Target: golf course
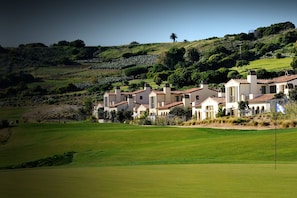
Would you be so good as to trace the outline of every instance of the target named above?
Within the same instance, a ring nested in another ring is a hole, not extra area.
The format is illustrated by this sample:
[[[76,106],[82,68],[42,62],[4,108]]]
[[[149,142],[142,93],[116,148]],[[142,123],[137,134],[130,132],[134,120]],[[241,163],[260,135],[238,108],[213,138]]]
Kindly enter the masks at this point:
[[[1,133],[9,131],[9,139],[0,145],[0,187],[1,197],[143,197],[294,197],[297,193],[297,166],[296,161],[297,149],[296,145],[297,137],[297,129],[248,130],[218,129],[190,127],[140,126],[124,124],[104,124],[85,122],[77,123],[46,123],[20,124],[10,128],[1,129]],[[58,156],[68,152],[74,153],[70,163],[59,165],[39,166],[28,168],[18,168],[17,165],[24,164],[45,158],[56,159],[52,156]],[[277,138],[275,151],[275,136]]]

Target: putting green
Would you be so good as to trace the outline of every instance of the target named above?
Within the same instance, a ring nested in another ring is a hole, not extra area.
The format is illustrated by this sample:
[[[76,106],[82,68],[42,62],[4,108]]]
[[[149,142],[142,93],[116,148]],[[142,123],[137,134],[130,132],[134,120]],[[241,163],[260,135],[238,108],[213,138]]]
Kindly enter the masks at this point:
[[[140,197],[226,197],[259,197],[263,198],[268,197],[294,197],[297,193],[297,164],[278,164],[276,170],[273,164],[185,164],[179,165],[150,165],[128,166],[96,167],[76,167],[74,168],[64,167],[33,169],[5,170],[0,171],[0,187],[1,197],[7,198],[16,197],[69,197],[73,198],[78,197],[82,198],[93,197],[119,197],[123,198]]]

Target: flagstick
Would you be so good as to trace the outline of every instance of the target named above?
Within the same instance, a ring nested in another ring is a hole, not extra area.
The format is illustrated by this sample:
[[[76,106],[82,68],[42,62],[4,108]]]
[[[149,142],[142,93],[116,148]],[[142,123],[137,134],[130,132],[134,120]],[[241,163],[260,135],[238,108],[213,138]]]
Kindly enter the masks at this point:
[[[274,126],[275,124],[274,133],[274,155],[275,169],[276,169],[277,154],[277,143],[276,145],[277,141],[276,127],[277,123],[277,114],[276,112],[275,122]]]

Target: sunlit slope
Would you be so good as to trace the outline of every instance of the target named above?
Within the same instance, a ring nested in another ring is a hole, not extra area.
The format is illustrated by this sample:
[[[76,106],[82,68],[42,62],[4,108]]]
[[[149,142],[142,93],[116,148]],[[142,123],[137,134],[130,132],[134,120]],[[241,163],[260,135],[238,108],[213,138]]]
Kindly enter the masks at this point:
[[[21,125],[12,129],[12,135],[7,144],[0,146],[0,167],[32,161],[43,158],[72,151],[76,152],[74,160],[70,166],[100,166],[123,165],[154,164],[206,163],[274,163],[274,130],[260,131],[245,131],[214,129],[186,128],[162,127],[148,127],[119,124],[68,123],[66,124],[33,124]],[[279,129],[277,138],[278,160],[286,163],[295,162],[297,150],[296,144],[297,138],[297,129]]]

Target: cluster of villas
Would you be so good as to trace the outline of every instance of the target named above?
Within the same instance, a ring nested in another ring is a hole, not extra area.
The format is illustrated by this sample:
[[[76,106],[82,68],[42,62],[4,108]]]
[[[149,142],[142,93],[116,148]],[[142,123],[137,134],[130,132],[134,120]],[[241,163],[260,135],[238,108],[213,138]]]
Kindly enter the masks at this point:
[[[187,108],[192,108],[192,117],[198,120],[215,119],[219,109],[225,109],[226,114],[236,116],[240,116],[239,101],[248,101],[249,107],[245,113],[248,115],[253,115],[268,112],[275,110],[277,99],[275,98],[275,94],[282,93],[288,97],[290,90],[294,89],[297,85],[297,75],[291,75],[289,74],[271,79],[258,79],[255,71],[251,70],[247,74],[247,79],[232,79],[224,84],[224,89],[220,90],[221,91],[210,89],[207,84],[201,84],[200,87],[188,89],[189,90],[174,90],[167,84],[164,86],[162,91],[152,89],[149,85],[145,85],[142,91],[140,90],[132,92],[122,92],[119,87],[116,87],[114,92],[106,92],[104,95],[104,101],[97,104],[94,108],[94,115],[98,118],[99,122],[103,122],[104,118],[103,114],[109,113],[113,111],[117,112],[122,110],[127,111],[133,111],[133,118],[138,118],[146,112],[152,120],[159,116],[167,116],[172,109],[176,107]]]

